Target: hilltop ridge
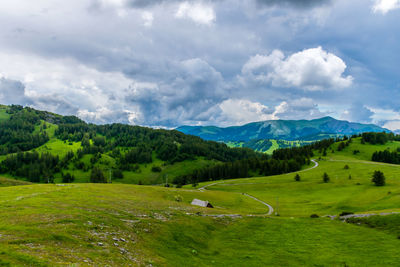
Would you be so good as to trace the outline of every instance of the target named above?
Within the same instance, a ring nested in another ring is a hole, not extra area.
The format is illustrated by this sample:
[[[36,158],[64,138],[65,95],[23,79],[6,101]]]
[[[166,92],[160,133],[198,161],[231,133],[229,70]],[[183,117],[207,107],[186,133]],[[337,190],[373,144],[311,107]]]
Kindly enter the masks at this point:
[[[181,126],[175,129],[186,134],[198,136],[206,140],[221,141],[225,142],[230,141],[241,141],[246,142],[251,140],[272,139],[291,141],[297,140],[308,141],[313,141],[331,137],[338,136],[358,134],[364,132],[390,132],[389,130],[373,124],[366,124],[350,122],[342,120],[338,120],[328,116],[312,120],[270,120],[250,123],[240,126],[221,127],[213,126]]]

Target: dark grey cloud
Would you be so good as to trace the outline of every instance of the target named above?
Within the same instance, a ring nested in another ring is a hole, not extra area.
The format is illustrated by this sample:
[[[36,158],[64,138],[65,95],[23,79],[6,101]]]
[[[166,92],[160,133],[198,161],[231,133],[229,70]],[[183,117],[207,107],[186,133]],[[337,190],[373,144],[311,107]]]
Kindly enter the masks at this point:
[[[372,116],[375,114],[371,110],[359,102],[354,102],[351,106],[342,116],[342,118],[351,121],[367,123],[370,123],[372,120]]]
[[[26,96],[25,91],[25,85],[19,81],[4,78],[0,78],[0,103],[10,105],[8,104],[12,104],[27,105],[32,104],[32,100],[28,97]]]
[[[181,62],[175,66],[176,72],[176,76],[172,79],[160,84],[135,85],[131,88],[125,99],[129,104],[138,107],[140,116],[135,120],[139,123],[149,125],[155,125],[176,126],[182,123],[207,122],[212,116],[209,111],[224,100],[228,98],[229,91],[221,74],[206,62],[200,59],[189,59]]]
[[[255,0],[260,4],[270,6],[289,6],[293,7],[304,8],[318,6],[328,4],[332,2],[332,0]]]
[[[333,0],[253,0],[261,5],[268,6],[286,6],[302,8],[311,7],[328,4]],[[227,0],[129,0],[125,2],[126,7],[139,8],[144,8],[156,5],[165,4],[184,2],[200,2],[219,3]],[[91,4],[91,8],[101,8],[102,0],[93,0]]]
[[[365,0],[253,0],[249,1],[231,0],[204,0],[202,5],[190,5],[191,0],[44,0],[37,3],[33,1],[15,0],[15,4],[0,2],[0,23],[2,27],[0,38],[0,75],[25,82],[0,82],[0,102],[26,104],[64,114],[76,114],[89,121],[102,123],[106,122],[125,121],[148,125],[176,126],[183,123],[198,124],[220,124],[227,121],[233,122],[274,116],[275,107],[280,107],[275,116],[283,118],[309,118],[323,114],[318,111],[335,110],[338,117],[346,109],[352,114],[350,120],[371,120],[367,107],[349,108],[354,99],[373,109],[398,110],[400,68],[397,67],[400,57],[396,50],[400,45],[399,25],[394,14],[374,14]],[[314,56],[302,57],[304,64],[286,66],[288,56],[319,46],[343,60],[347,67],[335,72],[338,79],[333,79],[325,65],[309,59],[318,59]],[[254,60],[254,68],[243,74],[243,65],[257,55],[270,55],[276,49],[282,51],[286,58],[260,65]],[[202,16],[201,7],[214,11],[215,19],[209,24],[198,24],[192,17]],[[220,116],[222,102],[226,110],[235,110],[239,104],[246,116]],[[189,2],[190,16],[178,17],[178,3]],[[339,85],[349,76],[355,78],[349,87]],[[305,90],[316,86],[318,90]],[[357,9],[357,19],[353,16]],[[152,23],[146,24],[149,17]]]

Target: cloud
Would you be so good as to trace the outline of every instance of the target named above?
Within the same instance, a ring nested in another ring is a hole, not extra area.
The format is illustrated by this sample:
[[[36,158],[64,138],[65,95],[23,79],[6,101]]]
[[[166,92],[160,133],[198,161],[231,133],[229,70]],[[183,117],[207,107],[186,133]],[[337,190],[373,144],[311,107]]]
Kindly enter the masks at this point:
[[[211,6],[201,2],[195,3],[188,2],[184,2],[180,4],[178,9],[174,16],[177,18],[182,18],[180,19],[187,18],[192,20],[196,23],[206,25],[211,25],[216,20],[216,16],[214,10]]]
[[[152,13],[147,11],[144,11],[142,14],[142,18],[144,22],[143,25],[147,27],[151,27],[153,23],[154,17]]]
[[[313,119],[322,117],[327,115],[327,113],[321,112],[317,104],[315,104],[313,100],[308,98],[303,98],[287,101],[283,101],[277,105],[271,108],[261,103],[252,101],[245,99],[228,99],[219,104],[220,114],[215,120],[215,124],[224,126],[235,125],[241,125],[252,122],[259,121],[283,119]]]
[[[331,0],[255,0],[257,3],[268,6],[278,5],[281,6],[306,7],[310,7],[314,6],[323,5],[331,2]],[[188,1],[186,0],[131,0],[125,0],[126,4],[132,7],[138,8],[142,8],[165,3],[184,2]],[[120,0],[98,0],[96,1],[120,2]],[[189,1],[194,3],[198,2],[206,2],[203,0],[191,0]],[[208,2],[222,2],[225,0],[208,0]]]
[[[314,119],[322,117],[327,115],[327,113],[321,112],[318,106],[312,99],[306,98],[297,99],[286,101],[284,101],[278,105],[275,109],[274,113],[274,117],[281,119]]]
[[[258,102],[254,102],[244,99],[227,99],[220,104],[219,107],[221,111],[221,116],[218,120],[218,124],[227,126],[234,125],[242,125],[251,122],[277,119],[277,117],[273,115],[274,110]]]
[[[320,47],[302,50],[285,58],[283,52],[279,50],[275,50],[269,55],[257,55],[250,58],[245,64],[242,69],[242,75],[261,83],[268,84],[274,87],[294,87],[312,91],[328,89],[335,89],[348,87],[352,84],[353,76],[342,76],[347,66],[341,58],[331,53],[325,51]]]
[[[400,120],[395,120],[391,121],[387,121],[387,122],[383,124],[383,127],[388,129],[392,131],[399,131],[400,129]]]
[[[31,100],[26,96],[25,92],[25,88],[24,84],[19,81],[4,78],[0,78],[0,103],[9,105],[10,104],[28,105],[31,104]]]
[[[120,73],[110,72],[103,72],[83,65],[71,59],[46,59],[29,54],[22,55],[9,53],[5,54],[0,52],[0,75],[7,77],[0,80],[0,100],[7,104],[14,104],[29,105],[37,108],[51,111],[63,114],[85,114],[80,111],[89,110],[98,114],[95,118],[97,120],[89,120],[93,117],[87,116],[88,121],[101,123],[108,122],[109,114],[104,112],[104,107],[120,114],[124,108],[120,101],[124,95],[124,91],[135,81],[126,77]],[[127,116],[125,116],[124,121],[128,121]],[[103,119],[100,118],[104,115]]]
[[[136,123],[148,125],[156,125],[175,126],[184,123],[184,124],[205,122],[212,119],[215,106],[227,98],[228,92],[222,75],[206,62],[196,57],[195,59],[185,60],[178,63],[174,66],[175,74],[171,79],[157,84],[151,83],[134,83],[129,89],[125,99],[130,104],[139,108],[131,112],[135,115],[132,118]]]
[[[327,4],[331,2],[331,0],[257,0],[258,3],[261,4],[269,6],[290,6],[302,8],[317,6],[323,5]]]
[[[390,11],[400,8],[400,0],[375,0],[375,2],[372,8],[373,12],[376,13],[386,14],[387,13]]]
[[[357,102],[352,104],[350,108],[345,111],[344,112],[341,116],[342,119],[348,120],[352,122],[357,122],[368,123],[372,122],[372,119],[374,115],[374,113],[372,110],[360,103]]]

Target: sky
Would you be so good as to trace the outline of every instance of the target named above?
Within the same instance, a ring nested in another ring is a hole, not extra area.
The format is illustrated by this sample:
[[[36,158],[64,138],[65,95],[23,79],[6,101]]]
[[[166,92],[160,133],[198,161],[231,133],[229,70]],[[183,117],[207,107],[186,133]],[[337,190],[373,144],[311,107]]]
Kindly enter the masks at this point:
[[[220,126],[241,125],[249,122],[274,119],[311,119],[327,116],[361,123],[374,123],[392,130],[400,130],[400,22],[400,0],[197,0],[35,0],[0,1],[0,103],[24,105],[65,115],[75,115],[87,121],[100,124],[117,122],[156,127],[173,128],[182,125],[215,125]]]

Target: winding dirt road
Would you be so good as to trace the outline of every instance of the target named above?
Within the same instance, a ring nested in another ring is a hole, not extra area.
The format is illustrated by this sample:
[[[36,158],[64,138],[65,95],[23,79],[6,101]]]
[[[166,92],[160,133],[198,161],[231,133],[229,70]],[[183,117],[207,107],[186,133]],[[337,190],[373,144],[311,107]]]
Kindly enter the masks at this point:
[[[269,204],[257,198],[246,193],[240,193],[255,200],[268,207],[269,210],[267,214],[265,215],[272,215],[274,208]],[[222,184],[226,182],[224,181],[219,181],[221,182],[217,182],[206,185],[202,187],[198,188],[198,190],[203,192],[203,191],[207,189],[207,187],[213,186],[218,184]],[[315,160],[313,159],[311,160],[314,164],[315,165],[311,167],[300,171],[294,172],[292,173],[298,173],[308,171],[315,168],[319,166],[318,162]],[[245,184],[258,184],[256,183],[242,183]],[[247,178],[250,179],[255,179],[253,178]],[[289,174],[291,173],[286,173]],[[235,184],[238,185],[240,184]]]

